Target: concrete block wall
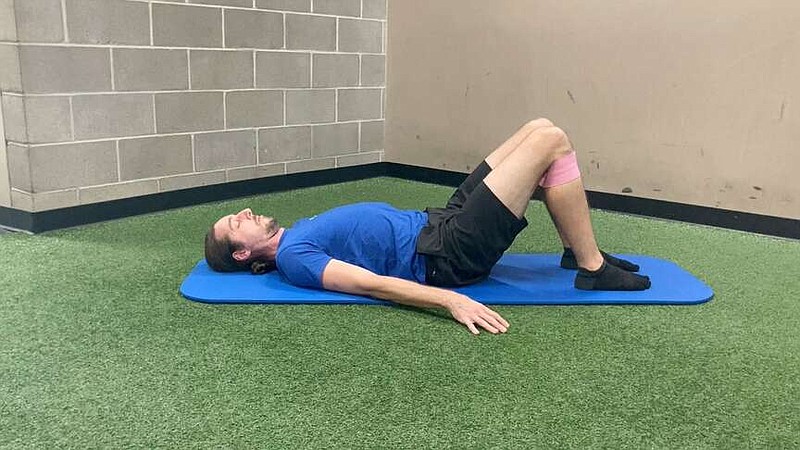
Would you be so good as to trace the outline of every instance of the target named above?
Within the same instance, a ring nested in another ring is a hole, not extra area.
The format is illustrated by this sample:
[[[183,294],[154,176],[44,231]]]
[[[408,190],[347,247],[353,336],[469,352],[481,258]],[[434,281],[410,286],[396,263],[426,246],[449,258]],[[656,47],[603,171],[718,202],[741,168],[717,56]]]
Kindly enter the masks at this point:
[[[0,192],[1,205],[33,212],[260,177],[379,162],[384,156],[386,0],[0,0],[0,114],[5,136],[0,147]]]

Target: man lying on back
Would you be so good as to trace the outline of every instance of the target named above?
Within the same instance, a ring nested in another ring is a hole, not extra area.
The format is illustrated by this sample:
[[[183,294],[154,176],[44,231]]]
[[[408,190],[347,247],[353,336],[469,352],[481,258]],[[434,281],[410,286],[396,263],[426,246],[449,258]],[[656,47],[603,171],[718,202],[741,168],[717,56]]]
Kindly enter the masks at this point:
[[[492,268],[527,224],[524,214],[533,193],[538,187],[542,188],[546,205],[564,246],[560,267],[577,271],[574,286],[583,290],[642,290],[650,288],[650,278],[635,273],[639,266],[604,253],[597,247],[575,152],[566,134],[547,119],[537,119],[526,124],[486,158],[462,183],[443,208],[428,208],[424,211],[399,210],[385,203],[361,203],[339,207],[297,222],[290,228],[281,227],[274,218],[253,214],[249,208],[218,220],[205,237],[205,254],[210,267],[220,272],[247,270],[257,274],[277,269],[288,282],[300,286],[363,295],[412,306],[445,308],[474,334],[481,328],[493,333],[506,332],[509,325],[498,313],[466,296],[445,288],[472,284],[487,278]]]

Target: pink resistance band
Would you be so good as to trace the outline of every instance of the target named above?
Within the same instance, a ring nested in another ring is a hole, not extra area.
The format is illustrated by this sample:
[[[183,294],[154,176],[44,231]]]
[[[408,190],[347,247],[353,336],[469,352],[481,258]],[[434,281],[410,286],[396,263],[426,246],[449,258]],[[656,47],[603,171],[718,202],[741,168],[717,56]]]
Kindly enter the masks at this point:
[[[572,151],[567,155],[555,160],[544,174],[539,184],[542,188],[548,188],[568,183],[580,177],[581,176],[577,161],[576,152]]]

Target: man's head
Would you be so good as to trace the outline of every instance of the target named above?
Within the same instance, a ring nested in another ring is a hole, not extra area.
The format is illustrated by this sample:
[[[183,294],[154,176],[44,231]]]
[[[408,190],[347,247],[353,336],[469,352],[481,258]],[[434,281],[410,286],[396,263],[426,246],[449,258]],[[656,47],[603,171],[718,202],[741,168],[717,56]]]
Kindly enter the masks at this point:
[[[272,238],[276,236],[280,230],[277,221],[272,218],[253,214],[248,207],[238,213],[225,216],[218,220],[207,233],[205,240],[205,257],[210,267],[215,271],[228,272],[249,270],[254,273],[264,273],[274,269],[274,255],[277,245]]]

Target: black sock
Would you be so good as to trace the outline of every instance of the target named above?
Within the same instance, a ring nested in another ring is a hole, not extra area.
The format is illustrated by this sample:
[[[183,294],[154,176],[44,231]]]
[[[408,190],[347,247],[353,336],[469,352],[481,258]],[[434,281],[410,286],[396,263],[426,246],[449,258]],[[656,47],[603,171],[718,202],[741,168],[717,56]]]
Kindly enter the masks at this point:
[[[617,258],[600,250],[601,254],[608,263],[627,271],[634,272],[639,271],[640,267],[635,264],[623,259]],[[565,247],[562,256],[560,265],[562,268],[574,270],[579,268],[575,254],[571,249]]]
[[[623,270],[604,261],[602,266],[597,271],[590,271],[579,267],[575,280],[574,285],[577,289],[586,290],[630,291],[635,291],[648,289],[651,285],[649,277],[640,275]]]

